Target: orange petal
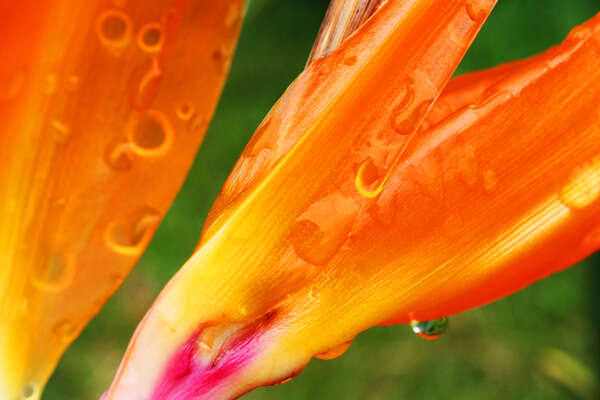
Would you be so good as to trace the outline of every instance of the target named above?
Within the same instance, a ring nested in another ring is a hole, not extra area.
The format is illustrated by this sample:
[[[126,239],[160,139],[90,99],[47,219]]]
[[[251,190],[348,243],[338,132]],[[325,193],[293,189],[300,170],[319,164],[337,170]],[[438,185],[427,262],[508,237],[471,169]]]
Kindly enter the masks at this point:
[[[90,1],[68,0],[44,1],[21,0],[4,5],[0,38],[3,44],[0,71],[0,175],[0,265],[0,399],[37,398],[60,355],[123,280],[148,243],[179,188],[201,141],[222,87],[239,30],[243,7],[241,0]]]
[[[447,82],[493,6],[495,1],[388,0],[342,45],[322,58],[315,59],[291,86],[271,112],[243,154],[215,206],[199,249],[167,286],[137,330],[106,399],[177,399],[232,398],[260,385],[281,382],[296,374],[316,353],[329,357],[339,354],[356,333],[393,315],[398,296],[388,290],[390,267],[378,262],[385,256],[405,257],[394,250],[404,249],[404,243],[395,236],[396,245],[377,255],[369,251],[368,244],[384,248],[390,245],[390,237],[382,236],[381,241],[364,233],[370,209],[378,201],[371,186],[381,186],[380,197],[393,171],[404,170],[405,150],[429,108]],[[356,188],[356,175],[361,164],[370,165],[361,176],[370,178],[361,191]],[[379,293],[378,303],[368,300],[374,291]],[[360,240],[360,248],[347,247]],[[368,311],[357,302],[370,305]]]

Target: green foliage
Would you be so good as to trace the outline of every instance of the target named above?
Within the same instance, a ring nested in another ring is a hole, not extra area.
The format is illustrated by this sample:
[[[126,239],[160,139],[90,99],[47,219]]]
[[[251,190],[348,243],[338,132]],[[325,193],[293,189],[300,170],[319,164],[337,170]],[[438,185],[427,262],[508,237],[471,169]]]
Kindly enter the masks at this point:
[[[598,347],[600,298],[592,282],[598,282],[600,258],[596,257],[494,304],[453,317],[448,332],[436,342],[426,341],[413,334],[408,326],[376,328],[360,335],[345,355],[334,361],[314,360],[298,378],[284,385],[257,390],[247,397],[254,400],[297,399],[408,399],[423,400],[445,398],[465,400],[476,399],[593,399],[599,375],[596,364]],[[325,0],[255,0],[250,6],[231,74],[216,115],[186,183],[148,250],[124,285],[66,353],[47,389],[44,398],[50,400],[77,400],[96,399],[109,384],[135,327],[161,288],[192,252],[201,231],[203,221],[229,171],[262,118],[293,78],[302,70],[327,5]],[[570,29],[599,11],[598,0],[501,0],[459,69],[464,72],[533,54],[561,41]]]

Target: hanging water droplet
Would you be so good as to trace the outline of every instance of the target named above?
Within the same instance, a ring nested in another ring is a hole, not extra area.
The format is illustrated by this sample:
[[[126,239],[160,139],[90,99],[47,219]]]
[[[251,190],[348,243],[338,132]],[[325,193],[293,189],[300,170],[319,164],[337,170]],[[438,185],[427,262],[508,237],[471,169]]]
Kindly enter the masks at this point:
[[[160,112],[155,110],[150,110],[141,114],[134,114],[127,125],[127,135],[133,152],[144,157],[154,157],[161,156],[167,153],[172,145],[174,133],[166,116]]]
[[[53,330],[56,335],[65,343],[69,343],[73,341],[77,334],[77,328],[73,323],[66,319],[60,321],[54,326]]]
[[[30,277],[34,286],[43,291],[55,293],[66,289],[72,282],[74,278],[76,270],[72,256],[64,256],[58,253],[52,253],[43,261],[33,266]]]
[[[429,340],[433,340],[438,338],[445,333],[448,327],[448,318],[445,317],[443,318],[427,321],[419,321],[413,320],[410,324],[413,332],[425,339]]]
[[[99,16],[96,22],[96,33],[101,43],[107,47],[116,48],[121,48],[126,46],[129,42],[131,37],[132,25],[131,20],[127,14],[119,10],[107,10]]]
[[[157,23],[151,23],[143,26],[140,30],[137,37],[137,42],[142,50],[151,53],[155,53],[161,50],[164,42],[164,30],[161,24]]]
[[[314,356],[317,358],[325,360],[328,360],[340,357],[342,355],[347,351],[350,346],[352,342],[353,341],[350,341],[343,343],[325,352],[317,354]]]
[[[125,142],[121,140],[118,140],[113,142],[107,146],[104,155],[104,159],[107,165],[112,169],[116,171],[122,171],[130,169],[132,165],[133,161],[133,152],[129,143]]]
[[[150,209],[147,209],[138,213],[138,219],[134,218],[130,221],[116,221],[108,225],[104,237],[107,247],[119,254],[133,256],[141,254],[150,241],[154,232],[160,221],[160,217],[158,213]]]
[[[134,110],[142,111],[150,107],[156,98],[159,92],[163,78],[162,70],[157,57],[153,57],[148,63],[136,69],[132,75],[129,84],[129,92],[130,104]]]
[[[582,209],[588,206],[597,200],[600,196],[600,157],[597,157],[586,165],[575,170],[560,192],[560,199],[565,205],[573,209]]]

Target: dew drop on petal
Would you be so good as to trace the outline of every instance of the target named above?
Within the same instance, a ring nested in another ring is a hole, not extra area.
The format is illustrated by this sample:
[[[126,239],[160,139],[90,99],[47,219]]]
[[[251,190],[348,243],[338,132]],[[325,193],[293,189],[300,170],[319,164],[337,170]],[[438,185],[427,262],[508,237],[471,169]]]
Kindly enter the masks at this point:
[[[154,53],[159,52],[162,48],[164,41],[164,29],[162,25],[158,23],[151,23],[143,26],[140,30],[137,37],[137,42],[140,48],[144,51],[150,53]]]
[[[22,394],[22,399],[25,400],[29,400],[33,399],[38,396],[37,395],[37,390],[36,385],[35,385],[31,383],[27,383],[23,389]]]
[[[108,10],[101,13],[96,22],[96,33],[101,43],[107,47],[116,48],[121,48],[126,46],[130,41],[132,29],[132,22],[128,15],[119,10]]]
[[[399,111],[395,110],[392,115],[391,122],[392,120],[392,126],[395,132],[401,135],[409,135],[415,131],[419,123],[425,115],[431,104],[431,100],[427,100],[420,103],[411,111],[410,107],[404,111]]]
[[[122,141],[114,141],[106,147],[104,155],[104,159],[108,167],[116,171],[124,171],[129,169],[132,167],[133,159],[133,152],[129,143]]]
[[[34,265],[31,272],[31,280],[34,286],[40,290],[53,293],[59,292],[70,286],[74,278],[76,270],[72,257],[63,255],[59,253],[53,253],[46,258],[45,262],[40,262]]]
[[[315,357],[320,359],[327,360],[338,358],[346,352],[350,346],[352,341],[348,341],[348,342],[343,343],[327,351],[322,353],[316,354]]]
[[[347,239],[359,205],[353,200],[336,192],[322,198],[310,206],[303,214],[299,216],[290,233],[289,239],[297,255],[309,263],[316,265],[322,265],[326,263],[336,254]]]
[[[438,338],[447,331],[448,325],[448,318],[443,318],[427,321],[419,321],[413,320],[410,324],[413,331],[415,333],[421,337],[428,340],[434,340]]]
[[[139,111],[144,110],[150,107],[156,98],[159,92],[163,78],[162,70],[157,57],[153,57],[151,61],[136,69],[133,73],[129,83],[129,97],[132,108]]]
[[[564,185],[560,192],[560,198],[563,203],[570,208],[575,209],[582,209],[588,206],[597,200],[600,196],[600,157],[596,157],[593,161],[575,170],[569,179],[566,185]]]
[[[148,209],[143,212],[138,214],[142,215],[131,221],[116,221],[108,225],[105,231],[104,237],[106,246],[116,253],[124,255],[137,256],[142,253],[144,249],[150,241],[154,232],[160,221],[160,217],[158,213],[152,210]]]
[[[184,103],[179,104],[176,110],[176,115],[182,120],[187,121],[191,119],[195,112],[195,108],[193,104],[186,102],[182,102]]]
[[[372,159],[369,157],[362,163],[357,172],[355,179],[355,187],[360,194],[366,198],[373,198],[379,195],[384,189],[386,181],[386,175],[377,168]]]
[[[164,155],[168,152],[173,142],[174,133],[169,121],[166,116],[160,112],[155,110],[150,110],[143,113],[134,115],[128,123],[126,135],[134,153],[143,157],[155,157]]]
[[[465,0],[465,10],[470,19],[474,22],[479,23],[485,19],[486,15],[486,10],[482,6],[482,0]]]

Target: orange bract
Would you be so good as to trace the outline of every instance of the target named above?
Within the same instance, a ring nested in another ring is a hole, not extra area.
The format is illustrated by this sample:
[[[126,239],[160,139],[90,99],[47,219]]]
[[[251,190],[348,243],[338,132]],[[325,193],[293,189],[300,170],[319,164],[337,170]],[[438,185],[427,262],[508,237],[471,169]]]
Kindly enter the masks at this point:
[[[312,61],[273,108],[245,150],[212,209],[199,248],[164,290],[139,326],[106,399],[134,399],[234,398],[259,385],[280,383],[297,374],[314,355],[329,358],[341,354],[356,334],[374,325],[438,319],[498,299],[583,258],[600,247],[600,15],[573,31],[563,44],[533,58],[454,79],[448,86],[447,82],[496,1],[420,0],[387,0],[367,21],[335,49]]]
[[[243,0],[81,1],[77,0],[29,1],[11,2],[2,8],[3,18],[0,34],[3,43],[0,70],[0,158],[4,161],[0,174],[0,255],[2,267],[0,279],[0,398],[37,398],[60,355],[123,280],[148,243],[179,188],[201,142],[221,90],[238,35],[243,9]]]

